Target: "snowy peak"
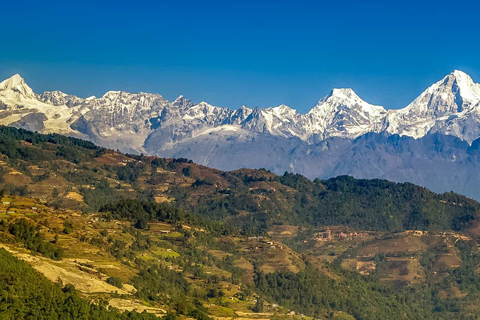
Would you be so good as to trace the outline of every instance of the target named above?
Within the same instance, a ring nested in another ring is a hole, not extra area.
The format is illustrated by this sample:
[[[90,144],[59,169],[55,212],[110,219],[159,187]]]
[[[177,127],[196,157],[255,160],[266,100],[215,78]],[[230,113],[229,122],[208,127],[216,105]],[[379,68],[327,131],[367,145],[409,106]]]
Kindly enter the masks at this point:
[[[21,94],[25,97],[32,97],[35,95],[32,89],[29,87],[21,76],[17,74],[15,74],[15,75],[7,79],[0,83],[0,91],[12,91]]]
[[[441,97],[445,99],[449,97],[447,96],[455,95],[457,100],[455,102],[460,109],[462,107],[461,103],[468,102],[478,102],[480,99],[480,85],[475,83],[471,77],[467,74],[459,70],[455,70],[455,71],[445,77],[440,81],[432,86],[427,90],[428,93],[444,95]]]
[[[373,105],[368,103],[363,100],[351,89],[347,88],[348,89],[333,89],[330,94],[319,100],[316,106],[310,110],[308,114],[319,117],[326,118],[332,118],[341,113],[348,113],[353,112],[361,115],[365,118],[376,118],[384,116],[386,114],[386,110],[381,106]]]
[[[480,85],[474,82],[470,76],[461,71],[456,70],[441,80],[434,84],[426,90],[417,98],[405,108],[398,111],[398,113],[421,117],[437,118],[454,114],[469,110],[476,106],[480,101]]]
[[[330,94],[320,100],[320,101],[324,100],[325,101],[329,99],[334,98],[340,100],[346,100],[359,99],[361,100],[357,94],[350,88],[334,88],[330,93]]]
[[[455,70],[441,80],[431,86],[422,93],[411,103],[403,109],[397,110],[392,110],[387,117],[385,130],[390,133],[411,136],[415,138],[419,138],[424,136],[429,133],[439,132],[445,134],[456,136],[463,140],[470,142],[474,140],[480,136],[480,122],[478,109],[480,108],[480,85],[474,82],[470,76],[461,71]]]
[[[289,118],[294,117],[297,115],[297,111],[296,110],[291,108],[286,105],[282,104],[282,105],[275,107],[266,109],[271,112],[277,117],[281,119]]]
[[[157,140],[161,135],[163,142],[176,143],[182,139],[195,137],[197,131],[208,130],[225,125],[236,126],[244,132],[262,133],[289,138],[293,137],[312,143],[333,137],[353,139],[370,132],[386,132],[419,138],[434,132],[451,135],[470,142],[480,137],[480,85],[475,83],[470,76],[460,70],[456,70],[428,88],[417,98],[404,109],[386,111],[383,107],[368,103],[361,98],[350,88],[336,88],[323,98],[307,113],[303,114],[283,104],[276,107],[251,109],[246,107],[235,110],[214,106],[206,102],[194,103],[181,95],[173,101],[168,101],[158,94],[142,93],[130,93],[122,91],[110,91],[98,98],[92,97],[85,99],[58,91],[48,91],[38,95],[27,85],[22,77],[15,75],[0,83],[0,111],[10,109],[0,117],[0,124],[13,125],[30,113],[41,113],[47,115],[44,132],[56,132],[59,127],[68,134],[72,129],[88,135],[92,140],[99,139],[109,141],[115,137],[121,145],[129,139],[139,143],[131,149],[142,150],[145,139],[155,132]]]
[[[471,77],[467,74],[461,71],[456,70],[446,77],[451,81],[448,82],[453,82],[453,86],[452,91],[458,90],[461,96],[464,100],[479,101],[480,99],[480,85],[475,83]]]
[[[45,103],[57,106],[65,105],[69,107],[72,107],[80,105],[84,102],[94,99],[94,97],[86,98],[88,99],[83,99],[73,95],[69,95],[60,91],[47,91],[38,96],[39,100]]]
[[[314,108],[312,108],[307,115],[308,120],[306,126],[313,134],[317,134],[322,139],[336,136],[346,138],[355,138],[368,132],[377,132],[380,130],[386,111],[383,107],[370,104],[361,99],[352,89],[346,88],[341,89],[333,89],[330,94],[320,100]]]
[[[16,74],[11,77],[1,82],[0,85],[1,90],[10,90],[15,88],[25,83],[24,79],[18,74]]]
[[[193,106],[194,104],[192,101],[186,98],[182,95],[181,95],[175,99],[172,103],[173,106],[179,109],[187,109]]]

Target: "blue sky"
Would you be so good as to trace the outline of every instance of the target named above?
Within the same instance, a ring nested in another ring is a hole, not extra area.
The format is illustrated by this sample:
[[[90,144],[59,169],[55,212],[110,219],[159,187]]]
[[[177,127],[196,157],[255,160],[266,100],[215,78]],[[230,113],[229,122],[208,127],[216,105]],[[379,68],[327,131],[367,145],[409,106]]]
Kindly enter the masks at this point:
[[[480,81],[480,24],[478,20],[479,4],[473,1],[327,1],[132,1],[128,2],[88,1],[16,1],[2,2],[0,25],[0,78],[6,78],[16,73],[21,74],[36,92],[56,89],[81,96],[100,95],[109,90],[141,91],[159,93],[171,100],[181,94],[195,101],[206,101],[215,105],[236,108],[243,105],[265,107],[285,104],[305,112],[334,87],[352,87],[364,100],[390,108],[404,107],[429,85],[457,68],[469,73],[476,81]]]

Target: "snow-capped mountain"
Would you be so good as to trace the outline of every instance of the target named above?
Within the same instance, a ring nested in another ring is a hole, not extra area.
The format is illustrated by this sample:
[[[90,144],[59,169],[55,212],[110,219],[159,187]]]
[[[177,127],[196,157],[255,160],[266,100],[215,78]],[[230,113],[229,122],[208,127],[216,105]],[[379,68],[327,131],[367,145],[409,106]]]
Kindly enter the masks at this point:
[[[426,90],[416,99],[404,109],[392,111],[388,115],[386,121],[386,132],[410,136],[417,138],[423,137],[428,133],[438,132],[458,137],[470,143],[480,136],[480,84],[474,83],[471,77],[464,73],[456,70],[452,73],[430,87]]]
[[[280,174],[286,170],[301,173],[311,178],[345,174],[368,178],[381,177],[399,181],[411,181],[439,191],[447,191],[451,187],[480,199],[480,191],[469,193],[472,186],[480,186],[480,179],[461,171],[463,167],[480,166],[480,87],[466,73],[455,71],[430,87],[404,109],[390,110],[365,102],[351,89],[334,89],[308,112],[303,114],[285,105],[267,108],[249,108],[244,106],[236,110],[214,106],[206,102],[195,103],[182,96],[170,102],[158,94],[111,91],[100,97],[83,98],[57,91],[36,94],[18,74],[0,83],[0,125],[8,125],[46,133],[54,132],[87,139],[103,146],[128,152],[191,158],[198,163],[224,169],[233,169],[241,167],[264,167]],[[435,174],[438,168],[458,171],[454,181]]]
[[[4,116],[0,124],[19,126],[44,132],[60,132],[89,139],[101,144],[127,151],[148,152],[144,147],[145,140],[153,141],[150,135],[154,135],[159,141],[152,143],[158,148],[165,144],[169,146],[184,139],[202,135],[204,131],[221,130],[261,133],[284,137],[295,137],[310,143],[332,137],[354,138],[368,132],[378,132],[386,112],[383,107],[371,105],[362,100],[350,89],[334,89],[306,114],[301,114],[286,105],[264,109],[258,108],[252,109],[245,107],[235,110],[213,106],[206,102],[194,103],[181,96],[171,103],[158,94],[140,93],[133,94],[120,91],[111,91],[98,98],[92,96],[85,99],[58,91],[45,92],[37,95],[18,74],[0,84],[0,102],[6,106],[4,114],[11,113],[13,116]],[[35,127],[27,124],[32,118],[31,114],[35,114]]]
[[[321,99],[315,107],[305,116],[304,127],[307,135],[310,133],[320,136],[321,140],[332,137],[355,138],[368,132],[379,132],[382,126],[383,120],[387,112],[382,106],[372,105],[364,101],[351,89],[333,89],[329,95]]]
[[[5,92],[5,98],[9,98],[13,101],[23,98],[32,98],[36,97],[32,89],[26,84],[24,80],[20,75],[17,74],[6,80],[0,83],[0,91]]]
[[[301,114],[286,105],[264,109],[243,107],[237,110],[212,106],[206,102],[194,103],[181,96],[171,103],[158,94],[140,93],[133,94],[120,91],[111,91],[98,98],[92,96],[85,99],[58,91],[45,92],[36,95],[20,76],[16,75],[0,83],[0,101],[6,108],[0,124],[17,125],[25,123],[24,115],[33,113],[38,114],[35,119],[45,118],[43,125],[37,124],[40,131],[51,132],[59,131],[88,138],[101,143],[107,143],[113,136],[116,141],[113,146],[144,152],[143,142],[152,134],[159,130],[168,131],[161,134],[164,138],[162,143],[173,143],[202,134],[202,130],[221,129],[221,126],[238,126],[238,130],[268,134],[284,137],[295,137],[312,144],[333,137],[353,139],[369,132],[385,132],[419,138],[429,133],[437,132],[455,136],[470,143],[480,136],[480,84],[476,84],[468,75],[460,71],[455,71],[425,91],[409,105],[403,109],[386,111],[383,107],[372,105],[364,101],[351,89],[333,89],[330,94],[321,99],[307,114]],[[129,143],[123,143],[121,139],[126,139]]]

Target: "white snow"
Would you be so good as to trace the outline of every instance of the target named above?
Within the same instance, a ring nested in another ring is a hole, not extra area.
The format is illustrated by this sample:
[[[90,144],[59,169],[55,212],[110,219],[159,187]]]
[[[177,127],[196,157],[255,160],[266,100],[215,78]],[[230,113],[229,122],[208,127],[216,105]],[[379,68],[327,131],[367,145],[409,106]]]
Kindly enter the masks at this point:
[[[8,112],[0,118],[0,124],[8,125],[19,120],[27,114],[35,112],[45,114],[47,118],[43,132],[57,132],[65,134],[83,135],[69,126],[82,116],[93,129],[95,137],[120,144],[131,143],[131,149],[142,150],[145,139],[157,129],[152,128],[150,121],[161,117],[162,125],[160,130],[169,130],[173,133],[171,143],[183,139],[189,139],[211,133],[225,133],[242,135],[249,132],[265,133],[285,137],[296,137],[308,142],[312,142],[331,137],[355,138],[369,132],[387,132],[392,134],[407,135],[418,139],[431,132],[439,132],[456,136],[468,142],[480,137],[480,85],[474,82],[471,77],[463,72],[456,70],[428,88],[404,109],[386,111],[384,107],[367,103],[363,100],[350,88],[336,88],[318,102],[309,112],[302,114],[283,104],[276,107],[251,109],[244,106],[237,110],[213,106],[206,102],[192,103],[181,95],[172,102],[165,100],[161,95],[145,93],[129,93],[121,91],[109,91],[99,98],[92,96],[84,99],[58,91],[46,92],[40,95],[35,94],[18,74],[0,83],[0,102],[7,106],[6,110],[0,110],[0,114]]]
[[[0,83],[0,91],[11,91],[13,96],[13,92],[22,93],[25,97],[29,96],[33,96],[34,94],[33,90],[26,84],[24,80],[20,75],[16,74],[15,75],[8,79],[7,79]]]
[[[465,119],[474,119],[474,114],[477,114],[480,106],[480,85],[474,82],[471,77],[460,71],[456,70],[428,88],[408,106],[399,110],[391,110],[386,117],[386,131],[390,133],[411,136],[415,138],[421,138],[432,130],[446,134],[450,134],[458,137],[470,143],[480,136],[480,130],[478,120],[473,122],[477,124],[472,126],[472,122]],[[465,122],[469,122],[468,126]]]

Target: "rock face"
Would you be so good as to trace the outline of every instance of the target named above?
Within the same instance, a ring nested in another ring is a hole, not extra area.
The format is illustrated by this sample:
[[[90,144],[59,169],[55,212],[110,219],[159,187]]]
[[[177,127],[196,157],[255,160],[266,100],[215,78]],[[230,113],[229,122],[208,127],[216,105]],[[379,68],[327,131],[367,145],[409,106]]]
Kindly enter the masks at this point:
[[[330,94],[323,98],[306,114],[301,114],[285,105],[264,109],[243,107],[237,110],[213,106],[205,102],[195,103],[181,96],[171,102],[157,94],[111,91],[100,97],[81,98],[58,91],[36,94],[18,74],[0,83],[0,124],[24,128],[45,133],[54,132],[87,139],[103,146],[128,152],[149,154],[170,157],[187,157],[198,163],[222,169],[236,169],[241,167],[266,168],[278,173],[293,171],[311,178],[324,178],[345,174],[361,178],[384,178],[396,181],[411,181],[439,192],[453,190],[480,199],[479,151],[480,123],[480,86],[462,71],[454,71],[426,90],[407,107],[397,110],[389,110],[364,102],[352,89],[333,89]]]

